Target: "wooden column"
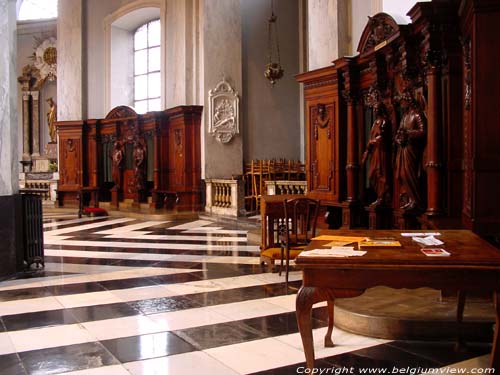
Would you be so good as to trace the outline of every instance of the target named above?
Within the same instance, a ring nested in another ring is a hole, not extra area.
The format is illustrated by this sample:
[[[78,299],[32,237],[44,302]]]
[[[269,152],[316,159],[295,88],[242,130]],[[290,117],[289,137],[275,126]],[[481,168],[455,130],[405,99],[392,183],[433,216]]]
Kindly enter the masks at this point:
[[[358,201],[357,195],[358,193],[359,160],[358,155],[358,134],[356,120],[356,99],[352,91],[344,91],[344,97],[347,103],[347,161],[346,166],[347,188],[347,195],[346,202],[353,203]]]
[[[439,101],[439,82],[440,68],[438,62],[439,56],[433,56],[429,62],[427,73],[428,89],[428,102],[427,115],[428,119],[427,126],[427,160],[426,164],[427,178],[427,193],[428,199],[426,215],[431,216],[436,216],[442,214],[442,199],[441,195],[442,175],[442,165],[441,154],[439,146],[441,143],[440,130],[441,126],[439,109],[438,105]],[[428,56],[432,55],[433,51],[430,51]]]

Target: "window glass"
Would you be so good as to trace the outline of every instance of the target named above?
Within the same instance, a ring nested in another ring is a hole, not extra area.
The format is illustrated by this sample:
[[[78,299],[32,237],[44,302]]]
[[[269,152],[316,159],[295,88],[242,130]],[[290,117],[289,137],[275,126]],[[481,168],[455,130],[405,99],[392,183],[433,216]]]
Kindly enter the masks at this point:
[[[153,98],[160,97],[161,95],[161,83],[160,78],[161,80],[160,73],[158,72],[156,73],[152,73],[148,75],[148,98]]]
[[[134,105],[137,113],[143,113],[150,111],[161,110],[161,49],[160,45],[161,37],[161,29],[160,20],[154,20],[145,24],[138,28],[134,36]]]
[[[143,49],[148,47],[147,42],[147,24],[146,24],[137,29],[137,30],[134,36],[134,50],[138,50]]]
[[[136,76],[135,79],[135,100],[147,99],[148,97],[148,76],[146,75],[142,75],[140,76]]]
[[[160,20],[156,20],[149,23],[148,30],[148,47],[159,46],[160,46],[161,36],[161,29]]]
[[[151,71],[160,71],[160,47],[156,47],[148,50],[148,70]]]
[[[148,50],[146,49],[144,50],[140,50],[135,52],[134,57],[134,73],[135,75],[146,74],[148,71]]]
[[[140,101],[136,101],[134,106],[137,113],[146,113],[148,110],[148,102],[147,100],[144,100]]]
[[[148,110],[151,111],[160,111],[161,109],[161,102],[159,98],[155,99],[153,99],[149,100]]]
[[[19,11],[18,20],[32,20],[41,19],[56,18],[58,14],[57,6],[58,0],[24,0],[22,3]]]

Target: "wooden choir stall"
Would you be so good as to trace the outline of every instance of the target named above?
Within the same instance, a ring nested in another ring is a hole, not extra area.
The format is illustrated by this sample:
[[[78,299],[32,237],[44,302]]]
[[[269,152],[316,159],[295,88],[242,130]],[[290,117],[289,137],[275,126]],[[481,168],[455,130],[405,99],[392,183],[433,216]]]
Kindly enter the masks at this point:
[[[58,192],[59,206],[76,205],[79,199],[86,199],[85,192],[91,192],[91,199],[95,205],[97,200],[110,202],[111,207],[118,208],[121,202],[128,201],[136,206],[149,201],[151,206],[157,208],[164,207],[195,211],[201,209],[201,181],[200,126],[202,106],[181,106],[161,111],[138,114],[130,107],[120,106],[110,111],[105,119],[95,119],[79,121],[58,121],[57,126],[59,138],[59,162],[60,178]]]
[[[438,1],[418,3],[408,12],[412,22],[401,26],[388,14],[380,13],[370,17],[360,39],[356,56],[339,58],[330,66],[297,75],[304,88],[306,127],[306,167],[308,196],[322,200],[322,205],[328,208],[331,228],[368,227],[372,229],[394,228],[454,228],[463,227],[488,235],[500,233],[500,203],[496,191],[500,178],[500,157],[497,151],[500,128],[497,108],[499,99],[497,65],[491,46],[500,42],[496,26],[500,12],[499,1],[464,0],[460,1]]]

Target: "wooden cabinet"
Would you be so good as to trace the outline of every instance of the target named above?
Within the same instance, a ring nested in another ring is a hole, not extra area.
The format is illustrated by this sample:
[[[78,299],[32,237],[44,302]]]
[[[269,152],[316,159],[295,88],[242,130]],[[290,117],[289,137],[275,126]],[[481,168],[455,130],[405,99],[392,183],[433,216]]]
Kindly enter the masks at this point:
[[[341,123],[338,89],[337,71],[332,66],[297,76],[298,81],[304,84],[305,109],[306,117],[306,170],[308,195],[314,198],[336,202],[341,202],[344,197],[342,182],[345,176],[345,162],[344,157],[345,133]]]
[[[79,190],[83,187],[98,188],[100,200],[109,202],[116,207],[125,199],[132,200],[135,205],[146,202],[150,195],[152,199],[152,206],[160,208],[169,196],[178,210],[199,210],[201,206],[201,167],[200,140],[201,106],[180,106],[163,111],[152,112],[141,115],[135,113],[133,109],[125,106],[115,107],[104,119],[95,119],[83,121],[61,121],[57,123],[59,138],[59,161],[60,181],[58,191],[60,205],[75,205]],[[118,162],[113,162],[113,156],[118,148],[121,154]]]
[[[412,23],[399,25],[389,14],[380,13],[370,17],[359,42],[357,55],[334,60],[331,66],[297,75],[297,80],[303,84],[306,132],[306,163],[308,194],[319,199],[339,216],[343,227],[369,226],[373,229],[396,227],[404,229],[465,227],[482,234],[497,235],[500,231],[500,201],[496,192],[500,175],[498,150],[499,128],[498,103],[500,99],[498,65],[499,52],[490,48],[500,43],[500,35],[496,30],[500,14],[500,0],[443,0],[417,3],[408,13]],[[382,132],[374,131],[382,122],[386,129]]]

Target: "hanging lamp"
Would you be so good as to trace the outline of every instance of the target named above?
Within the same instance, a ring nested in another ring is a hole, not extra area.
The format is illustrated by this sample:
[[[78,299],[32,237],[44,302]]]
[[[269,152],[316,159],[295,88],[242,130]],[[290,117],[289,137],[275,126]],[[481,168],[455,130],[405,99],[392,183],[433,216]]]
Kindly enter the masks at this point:
[[[274,0],[271,0],[271,15],[268,21],[268,57],[269,61],[267,65],[265,70],[264,75],[269,81],[273,86],[283,75],[284,71],[280,63],[280,56],[278,34],[277,21],[277,17],[274,13]],[[272,61],[274,57],[276,57],[276,61]]]

